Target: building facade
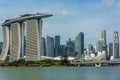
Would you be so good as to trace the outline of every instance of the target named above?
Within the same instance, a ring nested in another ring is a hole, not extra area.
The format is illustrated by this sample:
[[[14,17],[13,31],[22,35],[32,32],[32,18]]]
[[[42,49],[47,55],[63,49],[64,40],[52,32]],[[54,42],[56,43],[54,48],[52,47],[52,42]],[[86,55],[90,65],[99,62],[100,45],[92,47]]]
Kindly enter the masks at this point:
[[[59,56],[60,54],[60,37],[61,36],[57,35],[55,37],[55,57]]]
[[[99,39],[96,45],[97,49],[97,52],[101,52],[105,51],[105,58],[107,61],[108,57],[107,45],[106,38],[106,30],[102,30],[104,31],[101,31],[101,36],[100,41]]]
[[[97,52],[102,52],[103,50],[104,40],[102,39],[98,41],[96,45]]]
[[[91,56],[91,54],[94,53],[94,49],[93,45],[89,44],[88,45],[87,50],[87,54],[90,58]]]
[[[45,39],[46,38],[42,37],[41,44],[41,56],[46,56],[46,46]]]
[[[40,49],[41,42],[41,38],[40,40],[41,36],[41,32],[40,34],[41,31],[40,31],[42,27],[43,26],[40,26],[38,25],[43,23],[39,23],[39,21],[35,19],[31,19],[33,20],[27,20],[26,23],[26,40],[27,38],[26,47],[26,60],[37,60],[35,59],[39,60],[40,59],[40,55],[41,47]]]
[[[113,55],[114,59],[118,59],[119,57],[119,38],[118,31],[116,31],[115,30],[114,35],[113,48]]]
[[[4,39],[2,52],[0,56],[0,60],[5,60],[8,53],[9,51],[10,53],[10,57],[9,61],[13,61],[18,60],[24,57],[25,53],[26,54],[26,58],[24,59],[29,60],[40,60],[41,49],[40,44],[41,46],[41,42],[42,26],[42,20],[40,19],[45,18],[52,16],[52,14],[48,14],[38,13],[36,14],[29,14],[21,15],[20,17],[12,19],[7,20],[2,24],[3,28],[3,35]],[[26,36],[26,43],[24,37],[24,36]],[[25,47],[26,44],[26,49]]]
[[[75,51],[75,42],[70,39],[67,41],[66,41],[67,53],[68,56],[76,56]]]
[[[1,54],[3,46],[3,42],[0,42],[0,54]]]
[[[54,57],[54,38],[49,36],[47,36],[46,43],[46,49],[47,51],[46,56],[50,57]]]
[[[21,45],[21,38],[20,25],[19,23],[13,23],[12,25],[11,23],[10,30],[10,61],[14,61],[20,59]]]
[[[81,32],[75,37],[75,50],[77,54],[77,56],[82,56],[84,53],[84,34],[85,33]]]
[[[109,60],[113,55],[113,43],[109,43]]]
[[[60,45],[60,57],[62,55],[66,55],[67,53],[68,48],[67,47],[66,45]]]

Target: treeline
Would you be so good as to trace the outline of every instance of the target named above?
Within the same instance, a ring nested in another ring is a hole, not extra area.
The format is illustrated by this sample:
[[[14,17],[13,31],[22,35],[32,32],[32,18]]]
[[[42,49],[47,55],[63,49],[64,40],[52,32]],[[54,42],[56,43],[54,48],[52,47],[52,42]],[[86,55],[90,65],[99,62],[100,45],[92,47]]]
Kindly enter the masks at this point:
[[[17,61],[7,62],[0,62],[0,66],[17,66],[15,67],[19,66],[17,67],[22,66],[27,66],[25,67],[29,66],[38,67],[36,66],[40,67],[38,66],[42,67],[47,66],[45,67],[50,66],[69,66],[70,64],[71,63],[67,60],[65,59],[59,60],[61,61],[57,60],[48,59],[46,60],[32,61],[25,61],[25,59],[21,59]]]

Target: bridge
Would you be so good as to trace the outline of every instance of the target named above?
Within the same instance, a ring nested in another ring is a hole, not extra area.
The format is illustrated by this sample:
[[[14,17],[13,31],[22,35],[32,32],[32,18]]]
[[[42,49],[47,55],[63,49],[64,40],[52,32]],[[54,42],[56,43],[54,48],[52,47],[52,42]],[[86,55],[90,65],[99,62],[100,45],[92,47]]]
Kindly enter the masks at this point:
[[[82,61],[78,62],[72,61],[69,63],[74,66],[94,66],[98,65],[103,66],[111,66],[120,65],[120,61]]]

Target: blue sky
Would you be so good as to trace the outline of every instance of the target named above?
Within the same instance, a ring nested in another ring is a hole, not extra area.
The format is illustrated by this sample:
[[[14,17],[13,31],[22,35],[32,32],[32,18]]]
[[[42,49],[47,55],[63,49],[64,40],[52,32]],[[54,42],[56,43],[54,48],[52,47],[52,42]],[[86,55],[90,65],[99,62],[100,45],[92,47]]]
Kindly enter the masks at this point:
[[[45,37],[48,35],[53,37],[56,35],[60,35],[61,37],[61,44],[65,44],[65,42],[68,38],[72,38],[74,41],[75,36],[80,32],[84,32],[85,36],[85,44],[91,43],[91,44],[95,45],[96,43],[100,38],[101,29],[102,30],[107,30],[107,40],[108,42],[112,42],[113,40],[113,32],[115,31],[119,31],[120,34],[120,0],[0,0],[0,26],[4,20],[10,18],[14,18],[20,15],[27,13],[38,13],[36,12],[45,13],[50,13],[54,15],[53,17],[42,20],[44,21],[42,34],[44,38]],[[3,41],[2,26],[0,29],[0,41]]]

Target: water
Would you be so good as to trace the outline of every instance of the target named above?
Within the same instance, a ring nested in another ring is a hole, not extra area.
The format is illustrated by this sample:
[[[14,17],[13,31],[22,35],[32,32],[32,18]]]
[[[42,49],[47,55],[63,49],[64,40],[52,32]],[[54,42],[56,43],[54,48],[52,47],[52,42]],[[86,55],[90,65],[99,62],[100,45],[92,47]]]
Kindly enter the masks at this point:
[[[0,80],[120,80],[120,66],[118,67],[53,67],[37,68],[0,68]]]

